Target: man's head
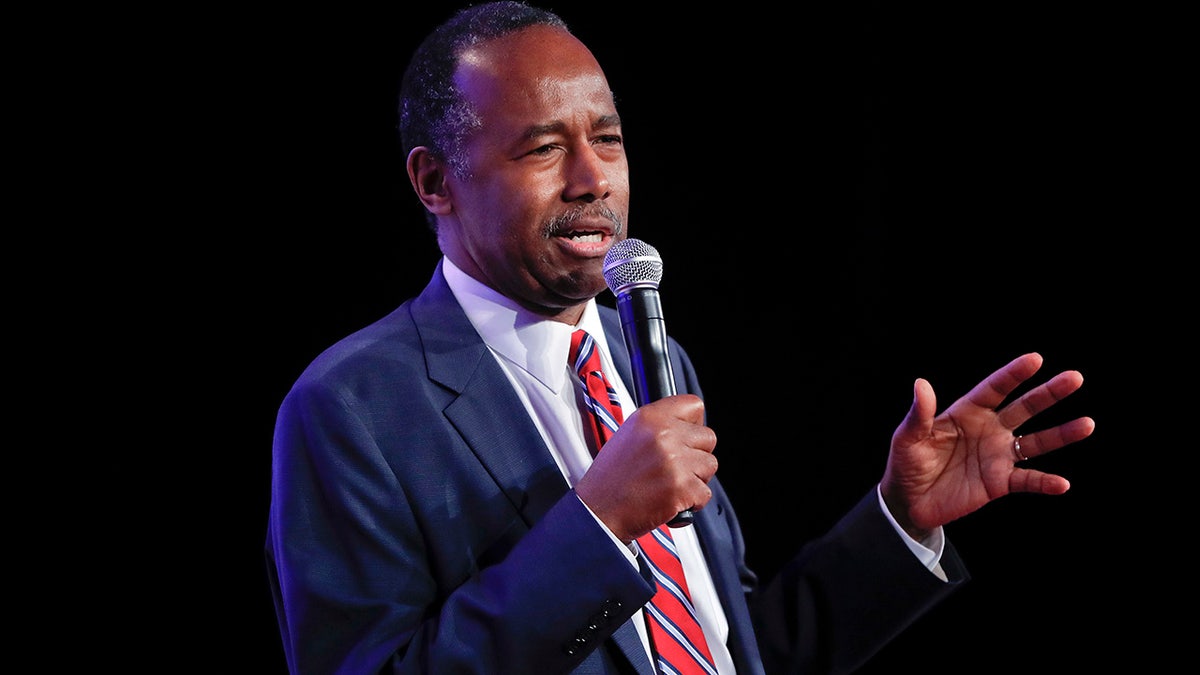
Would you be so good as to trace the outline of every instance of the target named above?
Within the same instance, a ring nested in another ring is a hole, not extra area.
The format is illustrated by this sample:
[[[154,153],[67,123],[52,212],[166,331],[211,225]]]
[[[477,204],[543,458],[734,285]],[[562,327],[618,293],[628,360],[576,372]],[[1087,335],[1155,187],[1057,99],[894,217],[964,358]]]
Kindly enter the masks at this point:
[[[401,94],[400,127],[411,183],[431,216],[442,252],[468,274],[533,311],[572,323],[585,302],[605,290],[602,268],[603,256],[615,241],[624,238],[629,199],[628,169],[619,119],[608,81],[592,54],[555,15],[517,3],[507,2],[476,6],[460,12],[423,42],[406,72]]]

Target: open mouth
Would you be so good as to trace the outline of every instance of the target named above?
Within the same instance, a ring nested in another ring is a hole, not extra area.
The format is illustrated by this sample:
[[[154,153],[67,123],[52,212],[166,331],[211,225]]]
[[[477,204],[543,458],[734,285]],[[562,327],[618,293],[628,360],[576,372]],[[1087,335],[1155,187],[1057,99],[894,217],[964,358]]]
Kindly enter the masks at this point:
[[[603,241],[604,233],[596,231],[574,231],[565,234],[565,236],[571,240],[583,243],[599,243]]]

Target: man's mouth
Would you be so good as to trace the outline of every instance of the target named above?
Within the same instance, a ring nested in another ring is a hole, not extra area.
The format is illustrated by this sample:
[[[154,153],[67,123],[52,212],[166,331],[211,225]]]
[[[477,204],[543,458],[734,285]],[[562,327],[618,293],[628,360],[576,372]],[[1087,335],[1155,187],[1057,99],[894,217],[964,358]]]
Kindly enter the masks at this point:
[[[567,233],[566,236],[572,240],[584,243],[598,243],[603,241],[604,235],[602,232],[583,232],[577,231]]]
[[[601,204],[585,208],[580,208],[552,219],[547,223],[546,231],[549,236],[562,237],[579,244],[602,244],[606,239],[619,236],[623,228],[621,221],[617,214],[605,205]]]

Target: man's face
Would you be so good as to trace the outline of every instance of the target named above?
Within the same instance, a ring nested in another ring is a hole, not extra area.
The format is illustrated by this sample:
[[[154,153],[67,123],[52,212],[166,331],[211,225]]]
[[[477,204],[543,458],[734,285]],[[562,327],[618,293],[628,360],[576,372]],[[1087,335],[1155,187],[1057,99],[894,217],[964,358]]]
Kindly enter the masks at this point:
[[[588,49],[574,37],[558,29],[536,26],[469,50],[456,73],[456,82],[471,104],[482,125],[468,136],[465,146],[469,177],[446,176],[453,210],[439,221],[439,241],[452,261],[474,277],[531,310],[573,322],[581,305],[607,288],[602,273],[603,258],[613,243],[624,238],[629,201],[628,167],[616,108],[606,77]]]

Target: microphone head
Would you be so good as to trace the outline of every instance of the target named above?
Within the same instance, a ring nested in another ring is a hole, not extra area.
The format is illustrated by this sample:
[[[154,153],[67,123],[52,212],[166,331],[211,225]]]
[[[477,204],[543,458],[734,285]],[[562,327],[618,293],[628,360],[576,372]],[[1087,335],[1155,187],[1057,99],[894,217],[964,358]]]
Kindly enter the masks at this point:
[[[615,295],[633,288],[647,287],[657,289],[662,276],[662,260],[655,248],[638,239],[628,238],[613,245],[607,253],[604,260],[603,273],[607,285]]]

